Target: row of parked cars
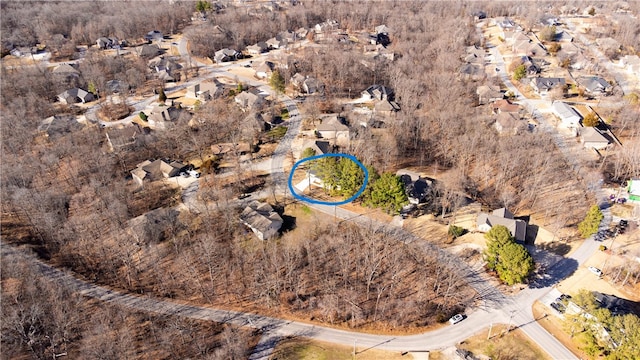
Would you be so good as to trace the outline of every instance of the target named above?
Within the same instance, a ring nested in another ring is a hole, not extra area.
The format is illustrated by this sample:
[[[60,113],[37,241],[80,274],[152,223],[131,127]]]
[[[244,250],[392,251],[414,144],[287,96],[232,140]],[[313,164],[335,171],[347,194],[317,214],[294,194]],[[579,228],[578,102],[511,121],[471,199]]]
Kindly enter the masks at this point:
[[[600,230],[594,235],[594,241],[603,241],[609,238],[614,237],[620,234],[624,234],[628,225],[628,220],[622,219],[613,228]]]
[[[560,297],[556,298],[555,301],[550,304],[552,308],[560,313],[564,313],[566,310],[566,306],[567,302],[571,299],[571,296],[566,294],[561,294]]]

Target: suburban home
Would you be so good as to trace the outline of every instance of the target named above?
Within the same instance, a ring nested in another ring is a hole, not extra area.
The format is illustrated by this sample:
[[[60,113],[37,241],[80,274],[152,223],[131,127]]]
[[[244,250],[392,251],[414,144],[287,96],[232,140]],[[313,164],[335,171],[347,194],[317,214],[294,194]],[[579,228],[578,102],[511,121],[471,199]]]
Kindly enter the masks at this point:
[[[636,75],[640,73],[640,57],[637,55],[626,55],[622,57],[621,57],[619,61],[620,66],[621,66],[630,74],[634,74]]]
[[[585,77],[580,77],[576,80],[580,86],[584,87],[585,91],[591,94],[601,94],[601,95],[609,93],[612,91],[612,85],[604,79],[600,77],[594,76],[587,76]]]
[[[537,57],[546,55],[547,52],[543,45],[530,39],[529,37],[522,33],[518,33],[514,38],[514,42],[512,46],[512,50],[514,55],[523,56],[533,56]]]
[[[500,90],[499,86],[489,85],[482,85],[477,87],[476,93],[478,96],[478,103],[481,105],[488,104],[500,100],[504,99],[504,94]]]
[[[275,37],[274,37],[267,40],[266,43],[269,49],[276,49],[283,48],[287,46],[288,42],[286,39]]]
[[[476,64],[467,63],[461,66],[459,71],[460,79],[465,80],[478,81],[484,79],[486,75],[485,73],[484,66]]]
[[[105,129],[105,134],[110,152],[125,150],[129,150],[144,141],[144,134],[143,130],[139,125],[134,123],[133,125],[120,128],[110,127]]]
[[[154,181],[177,176],[185,166],[184,164],[180,162],[162,159],[158,159],[154,161],[146,160],[141,163],[139,163],[135,169],[131,171],[132,177],[137,184],[141,186],[143,185],[143,181]]]
[[[501,134],[506,134],[510,133],[515,135],[527,129],[527,123],[521,120],[517,113],[508,113],[504,112],[497,115],[494,125],[497,131]]]
[[[162,58],[152,63],[151,67],[157,72],[165,71],[171,74],[173,72],[181,69],[182,67],[174,58],[166,57],[160,57]]]
[[[318,93],[323,93],[324,91],[324,84],[318,80],[312,77],[308,76],[307,75],[305,79],[302,83],[302,87],[301,88],[304,93],[310,95]]]
[[[88,92],[85,90],[78,88],[73,88],[66,91],[62,93],[57,95],[59,101],[64,104],[86,103],[95,100],[94,94]]]
[[[113,79],[106,82],[106,87],[108,92],[114,94],[121,94],[126,93],[128,92],[130,88],[129,84],[124,81],[118,80]]]
[[[637,179],[632,179],[628,180],[627,193],[628,191],[629,196],[629,200],[633,201],[637,201],[640,202],[640,178],[635,178]]]
[[[390,114],[395,112],[400,111],[400,106],[395,102],[393,101],[384,100],[380,101],[376,101],[374,105],[374,108],[375,112],[379,113]]]
[[[275,69],[277,65],[273,62],[264,60],[266,61],[256,61],[252,62],[252,66],[255,71],[255,76],[260,79],[265,79],[269,77]]]
[[[597,150],[606,149],[611,142],[608,136],[604,134],[594,127],[583,127],[579,129],[580,135],[580,140],[583,144],[585,148],[592,148]]]
[[[233,49],[225,48],[220,50],[219,50],[214,53],[214,61],[217,63],[227,62],[230,61],[234,61],[240,58],[241,58],[241,53]]]
[[[500,225],[507,227],[513,237],[518,241],[524,242],[526,237],[526,229],[527,225],[525,221],[517,219],[514,219],[514,215],[505,208],[495,209],[491,214],[481,212],[477,218],[477,229],[482,232],[488,232],[493,226]]]
[[[580,122],[582,118],[571,106],[566,103],[559,101],[554,101],[552,105],[552,110],[560,119],[563,126],[570,128],[576,128],[580,126]]]
[[[174,123],[180,119],[187,121],[191,119],[191,114],[186,110],[173,105],[169,106],[165,106],[155,105],[152,109],[148,115],[147,120],[150,127],[160,130],[166,130],[170,125],[170,123]]]
[[[385,86],[376,84],[369,87],[361,92],[363,101],[378,100],[393,100],[394,93],[391,89]]]
[[[136,49],[139,56],[147,59],[155,57],[161,54],[162,50],[155,44],[144,44]]]
[[[484,64],[485,60],[486,53],[484,49],[474,45],[472,46],[468,46],[466,49],[466,55],[463,60],[467,63],[471,63]]]
[[[375,33],[377,34],[381,34],[388,35],[391,33],[391,29],[385,25],[383,24],[375,27]]]
[[[314,30],[316,34],[320,34],[327,31],[337,30],[339,27],[339,23],[335,20],[328,20],[324,22],[317,24],[314,26]]]
[[[541,72],[541,68],[534,61],[530,56],[526,55],[527,56],[522,56],[521,61],[522,59],[522,64],[525,65],[526,70],[526,74],[530,76],[533,75],[539,74]]]
[[[251,144],[244,142],[238,143],[220,143],[211,145],[212,154],[217,156],[236,155],[245,155],[251,153]]]
[[[75,77],[79,77],[80,73],[76,68],[69,64],[62,64],[57,66],[53,69],[52,74],[60,76],[71,77],[69,76]]]
[[[213,98],[218,98],[224,94],[224,85],[216,79],[213,79],[213,81],[206,81],[196,84],[187,87],[187,91],[185,97],[199,100],[203,103],[212,99]]]
[[[308,36],[309,32],[309,29],[302,27],[295,31],[296,37],[298,39],[304,39]]]
[[[284,220],[273,209],[268,203],[261,203],[257,201],[252,201],[243,211],[240,216],[240,220],[253,231],[260,240],[267,240],[275,237],[282,226]]]
[[[265,102],[265,100],[263,96],[250,91],[244,91],[239,94],[235,96],[234,101],[240,106],[243,111],[252,110],[259,110]]]
[[[314,154],[316,155],[320,155],[324,154],[331,153],[333,148],[329,142],[328,141],[314,140],[307,140],[304,144],[302,148],[302,152],[305,149],[310,148],[314,150]]]
[[[316,130],[317,134],[322,138],[328,140],[334,144],[340,146],[349,146],[350,135],[348,126],[345,125],[347,119],[334,115],[330,115],[322,118],[321,124],[317,125]]]
[[[500,31],[500,37],[505,40],[509,40],[510,39],[515,35],[515,31],[517,30],[517,26],[515,22],[507,17],[502,17],[504,18],[498,19],[495,22],[498,27],[499,27]]]
[[[269,47],[267,43],[263,42],[258,42],[258,43],[251,45],[247,46],[246,49],[247,53],[250,55],[256,56],[268,51]]]
[[[144,36],[144,39],[149,42],[157,42],[162,41],[164,37],[162,32],[161,32],[157,30],[153,30],[149,32]]]
[[[58,114],[44,119],[38,129],[51,139],[59,137],[81,129],[84,127],[84,124],[80,123],[75,115],[67,114]]]
[[[520,107],[518,104],[514,104],[509,101],[510,100],[505,99],[501,99],[496,101],[492,104],[492,112],[495,114],[509,113],[513,113],[516,114],[520,112]]]
[[[121,45],[120,44],[116,38],[112,38],[102,37],[98,39],[97,38],[96,43],[99,49],[113,49],[117,48],[119,49]]]
[[[305,76],[299,73],[295,73],[290,79],[290,83],[296,88],[300,90],[301,88],[302,90],[302,85],[304,81],[306,78]]]
[[[561,78],[552,78],[536,77],[531,79],[531,87],[539,94],[546,94],[551,90],[556,87],[562,87],[566,85],[565,79]]]
[[[556,32],[555,37],[555,41],[561,42],[568,43],[573,41],[573,36],[571,36],[568,32],[563,29],[557,29]]]
[[[423,177],[414,172],[406,170],[399,170],[396,174],[400,179],[404,185],[407,196],[410,203],[416,205],[423,203],[427,200],[427,196],[434,184],[434,180],[429,178]]]

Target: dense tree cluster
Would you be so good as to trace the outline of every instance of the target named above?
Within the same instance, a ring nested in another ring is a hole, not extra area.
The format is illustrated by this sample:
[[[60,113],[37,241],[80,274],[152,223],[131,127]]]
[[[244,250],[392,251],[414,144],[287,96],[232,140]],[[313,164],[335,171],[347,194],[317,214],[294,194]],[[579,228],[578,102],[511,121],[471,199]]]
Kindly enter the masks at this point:
[[[534,263],[531,256],[523,245],[516,243],[510,231],[504,226],[500,225],[495,225],[485,235],[487,242],[487,248],[485,251],[485,259],[487,262],[487,267],[491,270],[496,271],[500,279],[507,285],[512,285],[525,282],[527,278],[534,268]]]
[[[640,358],[640,317],[632,312],[622,315],[613,314],[610,310],[601,306],[597,301],[594,293],[586,290],[582,290],[571,299],[582,311],[578,313],[565,314],[565,327],[572,337],[576,336],[581,340],[583,350],[591,357],[603,356],[607,359],[614,360],[631,359]]]

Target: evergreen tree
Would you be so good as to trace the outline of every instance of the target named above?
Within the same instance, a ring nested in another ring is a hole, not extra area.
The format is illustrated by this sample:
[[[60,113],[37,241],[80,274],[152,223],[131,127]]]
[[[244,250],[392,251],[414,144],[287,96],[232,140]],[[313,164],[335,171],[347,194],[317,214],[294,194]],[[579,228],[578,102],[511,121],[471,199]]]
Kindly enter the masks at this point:
[[[584,220],[578,224],[578,230],[582,237],[586,238],[596,233],[600,224],[600,223],[604,216],[597,205],[593,205],[589,210]]]
[[[165,103],[167,99],[166,95],[163,88],[160,88],[159,92],[158,101],[161,103]]]
[[[340,193],[344,196],[349,197],[353,196],[362,187],[364,179],[364,173],[358,164],[348,158],[341,157],[338,163],[338,171],[339,175],[338,185],[340,189]]]
[[[278,93],[284,93],[285,87],[285,81],[283,77],[278,70],[274,70],[269,80],[270,86]]]
[[[398,213],[408,201],[404,186],[399,177],[391,173],[384,173],[372,182],[370,180],[370,189],[365,200],[365,205],[372,207],[379,207],[390,213]]]
[[[534,263],[532,258],[524,246],[517,244],[509,230],[505,226],[499,225],[495,225],[485,235],[487,242],[487,248],[484,254],[487,265],[490,270],[495,270],[502,281],[508,285],[524,282],[534,268]]]
[[[302,151],[301,156],[302,160],[303,159],[311,157],[315,155],[316,155],[316,153],[314,149],[310,148],[306,148]]]

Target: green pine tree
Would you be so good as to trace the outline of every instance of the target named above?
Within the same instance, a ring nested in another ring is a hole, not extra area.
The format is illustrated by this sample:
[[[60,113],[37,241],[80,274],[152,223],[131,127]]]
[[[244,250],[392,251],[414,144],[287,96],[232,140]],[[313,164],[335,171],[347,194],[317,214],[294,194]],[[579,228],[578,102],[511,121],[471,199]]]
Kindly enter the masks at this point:
[[[398,213],[408,201],[404,186],[399,177],[391,173],[384,173],[372,182],[370,179],[370,189],[367,193],[365,200],[365,205],[371,207],[378,207],[390,213]]]
[[[484,253],[488,268],[497,272],[500,279],[508,285],[524,282],[528,276],[534,269],[534,263],[532,258],[524,246],[516,243],[510,231],[504,226],[500,225],[495,225],[485,235],[487,242],[487,248]]]

